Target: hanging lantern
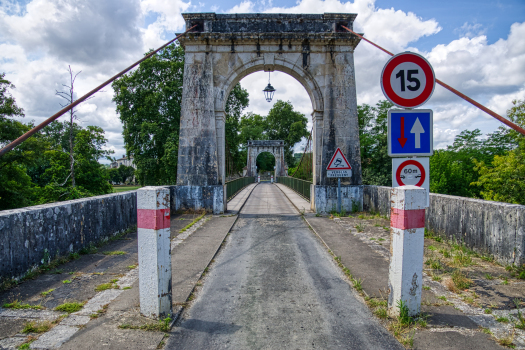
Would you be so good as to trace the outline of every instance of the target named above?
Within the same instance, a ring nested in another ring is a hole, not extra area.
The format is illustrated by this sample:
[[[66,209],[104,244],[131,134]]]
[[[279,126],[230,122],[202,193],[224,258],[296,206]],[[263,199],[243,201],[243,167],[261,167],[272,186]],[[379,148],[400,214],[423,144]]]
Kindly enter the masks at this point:
[[[263,91],[267,102],[271,102],[273,98],[273,96],[276,90],[275,89],[270,83],[270,72],[269,75],[269,83]]]

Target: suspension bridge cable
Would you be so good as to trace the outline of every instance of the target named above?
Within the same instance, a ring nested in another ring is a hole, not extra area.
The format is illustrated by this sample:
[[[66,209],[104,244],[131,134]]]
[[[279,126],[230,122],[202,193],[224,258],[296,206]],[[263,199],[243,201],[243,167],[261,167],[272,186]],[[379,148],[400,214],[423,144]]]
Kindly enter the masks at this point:
[[[473,105],[478,108],[510,127],[521,134],[525,135],[525,130],[516,124],[509,120],[503,117],[472,99],[445,83],[436,78],[437,83]],[[365,38],[361,35],[348,28],[344,26],[340,26],[343,28],[362,39],[383,51],[384,52],[394,57],[394,54],[390,52],[369,40]]]

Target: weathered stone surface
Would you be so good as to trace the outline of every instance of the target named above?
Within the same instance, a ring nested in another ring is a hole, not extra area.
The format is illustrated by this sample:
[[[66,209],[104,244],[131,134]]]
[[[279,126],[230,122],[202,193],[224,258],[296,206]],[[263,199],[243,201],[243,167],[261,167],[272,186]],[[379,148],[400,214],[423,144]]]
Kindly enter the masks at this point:
[[[225,193],[224,186],[220,185],[216,186],[172,186],[170,191],[172,200],[171,205],[172,210],[178,211],[181,210],[190,210],[197,211],[204,210],[213,212],[215,214],[219,214],[224,213],[225,203]]]
[[[343,181],[344,185],[361,185],[360,153],[353,51],[359,42],[357,37],[344,30],[341,26],[352,28],[356,14],[233,14],[195,13],[183,15],[187,28],[197,25],[196,29],[178,40],[185,49],[185,69],[177,181],[177,186],[223,186],[225,181],[224,126],[225,103],[232,88],[245,76],[257,71],[281,71],[297,79],[305,88],[311,99],[314,119],[313,143],[314,163],[314,185],[336,186],[337,180],[326,177],[326,167],[338,146],[347,157],[352,167],[353,178]],[[220,203],[218,199],[206,204],[197,203],[192,191],[183,190],[179,193],[189,198],[180,198],[180,209],[201,207],[211,210],[210,203]],[[351,210],[346,201],[342,208]],[[315,192],[321,195],[326,192]],[[321,202],[328,201],[324,197]]]
[[[447,239],[463,243],[468,247],[482,253],[493,255],[496,260],[505,264],[525,264],[525,243],[524,239],[525,225],[525,206],[499,202],[495,202],[469,198],[430,193],[429,199],[430,205],[426,210],[426,228]],[[364,186],[363,195],[363,210],[368,211],[374,211],[386,215],[390,215],[390,187],[374,186]]]
[[[318,213],[328,213],[336,210],[337,204],[337,187],[331,186],[312,185],[314,194],[315,206]],[[363,186],[357,186],[341,185],[341,208],[345,209],[347,212],[351,212],[353,207],[357,206],[360,211],[363,207]]]
[[[85,247],[97,243],[129,228],[137,223],[136,191],[122,193],[99,196],[63,202],[3,211],[0,212],[0,282],[6,279],[20,278],[29,270],[45,263],[57,256],[61,256],[76,252]]]

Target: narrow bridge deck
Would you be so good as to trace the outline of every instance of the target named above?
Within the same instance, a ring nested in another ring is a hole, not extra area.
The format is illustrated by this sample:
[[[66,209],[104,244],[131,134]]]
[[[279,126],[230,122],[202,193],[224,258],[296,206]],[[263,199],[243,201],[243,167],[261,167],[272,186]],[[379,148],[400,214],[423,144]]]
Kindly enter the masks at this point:
[[[241,212],[224,250],[216,260],[196,300],[178,326],[173,328],[172,334],[167,343],[166,349],[216,349],[220,348],[239,349],[349,349],[402,349],[401,345],[373,318],[365,305],[356,299],[340,271],[336,268],[327,252],[313,235],[294,207],[276,186],[269,184],[259,184],[253,191]]]

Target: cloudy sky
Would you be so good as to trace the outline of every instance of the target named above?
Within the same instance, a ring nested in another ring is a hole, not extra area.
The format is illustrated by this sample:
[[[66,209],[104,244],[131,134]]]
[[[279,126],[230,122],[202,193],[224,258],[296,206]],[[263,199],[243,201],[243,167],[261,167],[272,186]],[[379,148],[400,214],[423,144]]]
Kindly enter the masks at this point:
[[[412,51],[421,54],[430,61],[438,78],[504,116],[513,99],[525,99],[525,0],[397,0],[356,0],[347,2],[339,0],[252,0],[198,1],[162,0],[0,0],[0,71],[17,86],[13,93],[19,106],[25,109],[25,123],[34,120],[37,124],[58,111],[63,101],[55,95],[55,90],[63,90],[62,84],[68,83],[68,64],[76,72],[80,71],[75,88],[80,96],[140,58],[148,49],[158,47],[185,29],[181,13],[188,12],[246,13],[251,12],[296,13],[348,12],[358,14],[354,29],[392,52]],[[495,131],[500,123],[436,84],[433,96],[424,107],[434,109],[434,139],[436,148],[441,148],[452,142],[455,135],[465,129],[479,128],[485,133]],[[118,158],[125,153],[121,134],[122,127],[112,102],[113,90],[109,87],[81,106],[78,114],[82,125],[98,125],[105,129],[110,147]],[[390,57],[365,42],[361,42],[355,52],[358,103],[374,104],[384,98],[379,85],[381,70]],[[305,90],[297,81],[283,73],[274,72],[271,79],[277,91],[274,99],[290,100],[299,111],[310,117],[311,103]],[[266,115],[272,104],[265,101],[261,91],[267,83],[268,75],[259,71],[245,78],[240,82],[250,93],[249,111]]]

